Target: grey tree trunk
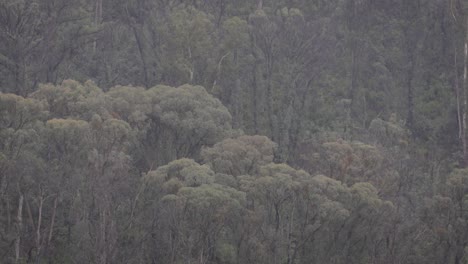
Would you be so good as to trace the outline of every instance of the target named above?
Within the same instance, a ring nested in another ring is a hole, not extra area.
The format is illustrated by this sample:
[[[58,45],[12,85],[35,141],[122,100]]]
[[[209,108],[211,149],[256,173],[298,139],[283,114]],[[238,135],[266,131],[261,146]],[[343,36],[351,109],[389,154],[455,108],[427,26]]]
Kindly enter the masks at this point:
[[[21,234],[22,232],[22,218],[23,204],[24,198],[23,194],[20,194],[18,205],[17,220],[17,230],[15,244],[15,263],[19,263],[20,257]]]

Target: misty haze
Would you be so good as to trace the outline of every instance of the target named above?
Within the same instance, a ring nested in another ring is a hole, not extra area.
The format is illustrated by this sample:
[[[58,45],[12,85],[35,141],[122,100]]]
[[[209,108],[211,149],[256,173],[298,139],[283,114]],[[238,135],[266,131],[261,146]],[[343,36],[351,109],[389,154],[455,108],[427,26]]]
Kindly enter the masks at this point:
[[[0,0],[0,264],[468,264],[468,0]]]

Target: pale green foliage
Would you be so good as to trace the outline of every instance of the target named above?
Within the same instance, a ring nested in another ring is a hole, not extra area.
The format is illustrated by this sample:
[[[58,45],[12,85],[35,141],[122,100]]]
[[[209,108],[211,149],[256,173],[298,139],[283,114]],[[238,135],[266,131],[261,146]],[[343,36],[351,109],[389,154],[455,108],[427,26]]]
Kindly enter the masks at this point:
[[[465,200],[467,199],[468,195],[468,171],[465,169],[458,169],[453,171],[451,175],[449,177],[447,183],[449,189],[450,195],[454,201],[455,202],[462,208],[464,207]]]
[[[235,248],[233,245],[226,243],[218,243],[218,245],[216,247],[216,255],[222,263],[237,263],[235,262],[237,258]]]
[[[131,145],[134,139],[133,132],[129,124],[122,120],[110,118],[104,121],[97,115],[94,115],[90,123],[92,137],[90,137],[92,150],[88,153],[88,162],[98,173],[105,174],[101,176],[108,180],[112,179],[115,181],[110,183],[111,185],[122,179],[129,168],[131,159],[127,152]]]
[[[143,130],[147,125],[147,115],[151,110],[151,97],[147,96],[148,92],[142,87],[120,86],[114,86],[105,94],[110,97],[111,105],[110,111],[128,122],[132,127],[136,127],[140,130]]]
[[[292,168],[285,164],[269,164],[261,167],[258,175],[248,176],[240,176],[240,189],[246,192],[249,200],[253,205],[253,209],[269,224],[267,237],[272,243],[277,244],[282,241],[277,237],[279,230],[287,227],[287,221],[290,210],[294,210],[296,202],[299,197],[299,193],[301,189],[301,179],[310,177],[307,173]],[[280,257],[275,255],[270,257],[275,258]]]
[[[182,159],[173,161],[168,164],[146,174],[143,179],[144,203],[155,209],[155,213],[159,214],[163,217],[159,223],[162,227],[161,236],[166,237],[175,243],[183,243],[175,248],[173,244],[169,245],[167,254],[172,251],[172,258],[179,259],[196,257],[207,258],[212,254],[210,248],[218,247],[217,241],[227,236],[230,231],[231,221],[238,219],[245,206],[246,194],[233,188],[214,183],[215,173],[206,165],[201,165],[190,159]],[[233,251],[226,251],[230,245],[224,245],[216,254],[227,261],[236,257]],[[147,210],[142,212],[144,216]]]
[[[94,115],[90,123],[90,124],[95,134],[95,143],[102,147],[106,149],[116,148],[118,150],[124,150],[121,148],[126,145],[128,146],[129,141],[132,139],[133,133],[132,129],[128,123],[122,120],[118,119],[111,118],[104,121],[98,115]]]
[[[52,166],[48,167],[49,172],[62,180],[66,178],[74,180],[69,184],[77,184],[80,179],[76,177],[74,177],[87,162],[88,148],[91,142],[90,139],[91,133],[89,124],[86,121],[70,119],[51,119],[46,122],[43,136],[45,139],[49,157]]]
[[[177,8],[171,15],[170,22],[174,28],[170,33],[172,34],[173,38],[172,44],[180,45],[180,51],[186,52],[190,48],[194,57],[199,56],[204,53],[204,54],[208,54],[210,45],[208,35],[212,29],[212,24],[208,15],[194,8]]]
[[[83,144],[80,140],[88,138],[89,129],[89,125],[86,121],[70,119],[51,119],[46,122],[46,128],[48,131],[48,136],[50,137],[51,141],[56,143],[56,148],[67,152],[71,148],[76,148]]]
[[[39,120],[43,119],[47,116],[45,110],[45,105],[37,100],[30,98],[24,98],[20,96],[12,94],[8,94],[0,93],[0,128],[11,128],[15,130],[21,129],[30,124]]]
[[[237,176],[248,174],[252,175],[258,172],[259,167],[267,164],[273,162],[273,156],[276,145],[266,137],[262,136],[241,136],[234,139],[226,139],[216,144],[211,148],[204,148],[201,154],[205,163],[209,164],[212,169],[216,172]]]
[[[37,161],[33,152],[39,150],[41,146],[41,130],[43,126],[41,121],[46,119],[47,115],[44,104],[34,99],[26,98],[11,94],[6,94],[0,93],[0,155],[3,157],[5,166],[2,168],[7,169],[6,163],[9,163],[11,168],[15,167],[16,162],[22,163],[25,162],[22,166],[26,166],[28,159],[32,166],[37,165]],[[13,172],[2,171],[5,175]],[[19,169],[26,169],[20,165]]]
[[[392,210],[394,206],[390,202],[384,203],[378,195],[377,189],[371,184],[366,182],[357,183],[350,187],[350,191],[353,197],[353,203],[357,203],[353,206],[356,208],[360,208],[363,210],[366,217],[371,217],[378,213],[381,208]],[[390,211],[386,213],[390,214]]]
[[[312,194],[316,194],[323,195],[331,199],[339,201],[346,201],[349,197],[347,193],[347,187],[341,182],[325,176],[321,175],[317,175],[312,178],[311,183],[312,190]]]
[[[138,150],[141,154],[139,158],[143,159],[149,168],[167,163],[177,158],[190,157],[196,156],[203,145],[211,145],[227,136],[231,129],[231,117],[227,109],[216,99],[207,93],[203,87],[187,85],[176,88],[160,85],[147,90],[140,88],[118,86],[107,92],[111,99],[111,113],[127,121],[132,127],[137,128],[137,136],[141,142],[144,142]]]
[[[331,137],[312,142],[304,150],[311,152],[302,157],[303,161],[303,166],[310,172],[323,174],[335,179],[339,180],[349,185],[361,182],[369,182],[378,187],[381,192],[387,194],[393,194],[396,190],[401,179],[399,172],[386,165],[397,159],[403,159],[407,157],[397,150],[391,152],[378,145],[367,144],[360,141],[349,141],[338,138],[338,139]]]
[[[248,22],[238,17],[232,17],[223,22],[223,29],[226,33],[225,38],[225,48],[228,50],[239,48],[247,45],[249,36],[248,27]]]
[[[299,23],[304,22],[304,15],[301,10],[300,10],[296,8],[291,8],[283,7],[283,8],[277,11],[279,16],[291,23],[295,23],[293,22]]]
[[[213,26],[210,16],[199,10],[190,8],[177,8],[171,13],[164,26],[160,26],[160,32],[161,36],[164,41],[161,48],[163,51],[161,60],[166,63],[161,65],[162,73],[173,83],[179,84],[186,83],[191,83],[198,79],[198,83],[204,84],[204,80],[207,76],[203,75],[202,69],[209,72],[212,65],[208,63],[212,54],[210,53],[213,49],[214,41],[212,34]]]
[[[125,263],[270,264],[343,263],[460,264],[468,260],[468,173],[463,144],[466,83],[463,76],[468,12],[462,0],[395,1],[225,0],[75,0],[6,0],[0,3],[0,91],[14,94],[0,93],[0,260],[7,263]]]
[[[398,124],[396,120],[385,121],[379,118],[376,118],[370,123],[369,130],[374,137],[382,143],[387,145],[395,145],[405,147],[408,143],[408,131],[399,124]]]
[[[91,117],[88,113],[99,113],[101,109],[98,108],[106,106],[104,105],[99,105],[103,102],[97,101],[104,92],[92,82],[88,81],[83,84],[73,80],[65,80],[60,85],[56,85],[47,84],[41,85],[37,91],[31,94],[31,97],[40,100],[46,104],[51,115],[51,117],[69,117],[80,118],[87,114],[89,119]]]
[[[174,185],[194,187],[204,184],[209,184],[214,182],[214,173],[207,165],[201,165],[190,159],[181,159],[173,161],[168,164],[148,173],[145,177],[145,181],[148,186],[154,186],[157,188],[161,188],[171,190],[170,193],[174,193],[178,191],[178,188],[174,189]]]
[[[177,195],[185,200],[188,206],[202,214],[213,214],[217,217],[227,217],[229,213],[235,213],[235,211],[241,210],[243,205],[245,202],[245,193],[236,190],[231,188],[219,185],[209,185],[205,184],[198,187],[185,187],[180,189]],[[212,210],[214,209],[220,210],[217,212]]]
[[[179,190],[176,195],[166,195],[163,199],[164,203],[161,208],[168,214],[173,217],[173,222],[168,223],[169,229],[165,232],[173,235],[176,229],[177,238],[183,240],[185,245],[180,248],[174,249],[180,252],[176,259],[189,258],[193,256],[205,258],[213,254],[208,249],[218,246],[216,242],[226,236],[231,230],[229,229],[231,221],[238,219],[245,203],[245,193],[231,188],[215,184],[205,184],[197,187],[184,187]],[[234,252],[226,252],[226,244],[223,251],[218,251],[215,253],[221,255],[218,257],[232,259],[236,257]]]
[[[308,187],[308,191],[305,195],[305,200],[311,200],[315,205],[321,220],[325,223],[329,221],[333,223],[338,223],[349,217],[350,213],[349,209],[345,206],[344,202],[347,202],[350,198],[347,187],[340,182],[324,176],[322,174],[314,177],[309,181]]]
[[[291,195],[298,187],[298,179],[309,175],[303,171],[298,171],[285,164],[269,164],[261,167],[258,175],[246,176],[240,176],[241,183],[241,187],[247,191],[252,195],[262,197],[264,202],[278,202],[282,201]]]
[[[231,117],[226,108],[222,105],[220,101],[209,95],[203,87],[199,86],[184,85],[180,87],[175,88],[164,86],[156,86],[148,91],[152,97],[152,104],[154,104],[152,116],[159,118],[161,123],[168,128],[180,138],[184,139],[189,145],[193,144],[200,145],[200,144],[209,145],[213,144],[223,138],[231,127]]]
[[[321,157],[329,162],[330,169],[332,170],[330,176],[343,180],[349,183],[360,181],[367,181],[377,174],[382,172],[380,170],[383,158],[378,148],[374,146],[365,144],[361,142],[350,142],[339,140],[336,142],[327,142],[322,145],[324,149],[324,157]]]

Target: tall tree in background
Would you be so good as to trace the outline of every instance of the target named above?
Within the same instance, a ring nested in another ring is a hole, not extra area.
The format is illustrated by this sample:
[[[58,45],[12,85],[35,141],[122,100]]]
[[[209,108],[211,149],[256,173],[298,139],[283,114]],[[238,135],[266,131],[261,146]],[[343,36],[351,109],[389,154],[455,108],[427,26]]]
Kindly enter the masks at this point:
[[[88,15],[84,8],[80,8],[83,2],[66,0],[56,1],[52,0],[42,1],[15,1],[10,0],[0,3],[0,35],[3,40],[0,44],[0,64],[3,77],[2,87],[9,86],[9,90],[3,91],[11,91],[24,95],[36,89],[39,83],[58,82],[60,66],[73,56],[77,49],[88,41],[88,36],[95,32],[87,23]]]
[[[436,263],[462,264],[467,258],[466,220],[467,174],[463,168],[468,164],[468,11],[465,1],[273,0],[133,0],[129,1],[7,0],[0,2],[0,258],[8,263],[195,263],[199,264],[268,263]]]
[[[459,48],[455,47],[455,85],[457,100],[457,107],[459,127],[459,137],[462,143],[463,155],[463,162],[464,166],[468,166],[468,135],[466,131],[467,130],[468,114],[468,7],[464,1],[460,1],[450,0],[450,10],[453,20],[455,29],[454,32],[455,36],[454,38],[457,44],[457,35],[459,35],[462,40],[463,68],[462,81],[461,90],[459,83],[460,83],[457,63],[459,58],[458,53]]]

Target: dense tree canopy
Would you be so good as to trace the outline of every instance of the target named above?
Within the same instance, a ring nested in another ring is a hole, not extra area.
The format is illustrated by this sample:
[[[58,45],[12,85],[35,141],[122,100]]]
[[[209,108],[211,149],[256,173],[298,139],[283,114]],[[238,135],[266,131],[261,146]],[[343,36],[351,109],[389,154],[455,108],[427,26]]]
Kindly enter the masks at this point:
[[[190,0],[1,0],[0,5],[0,263],[151,263],[244,264],[354,263],[457,264],[468,263],[468,73],[468,4],[462,0],[391,1],[321,0]]]

